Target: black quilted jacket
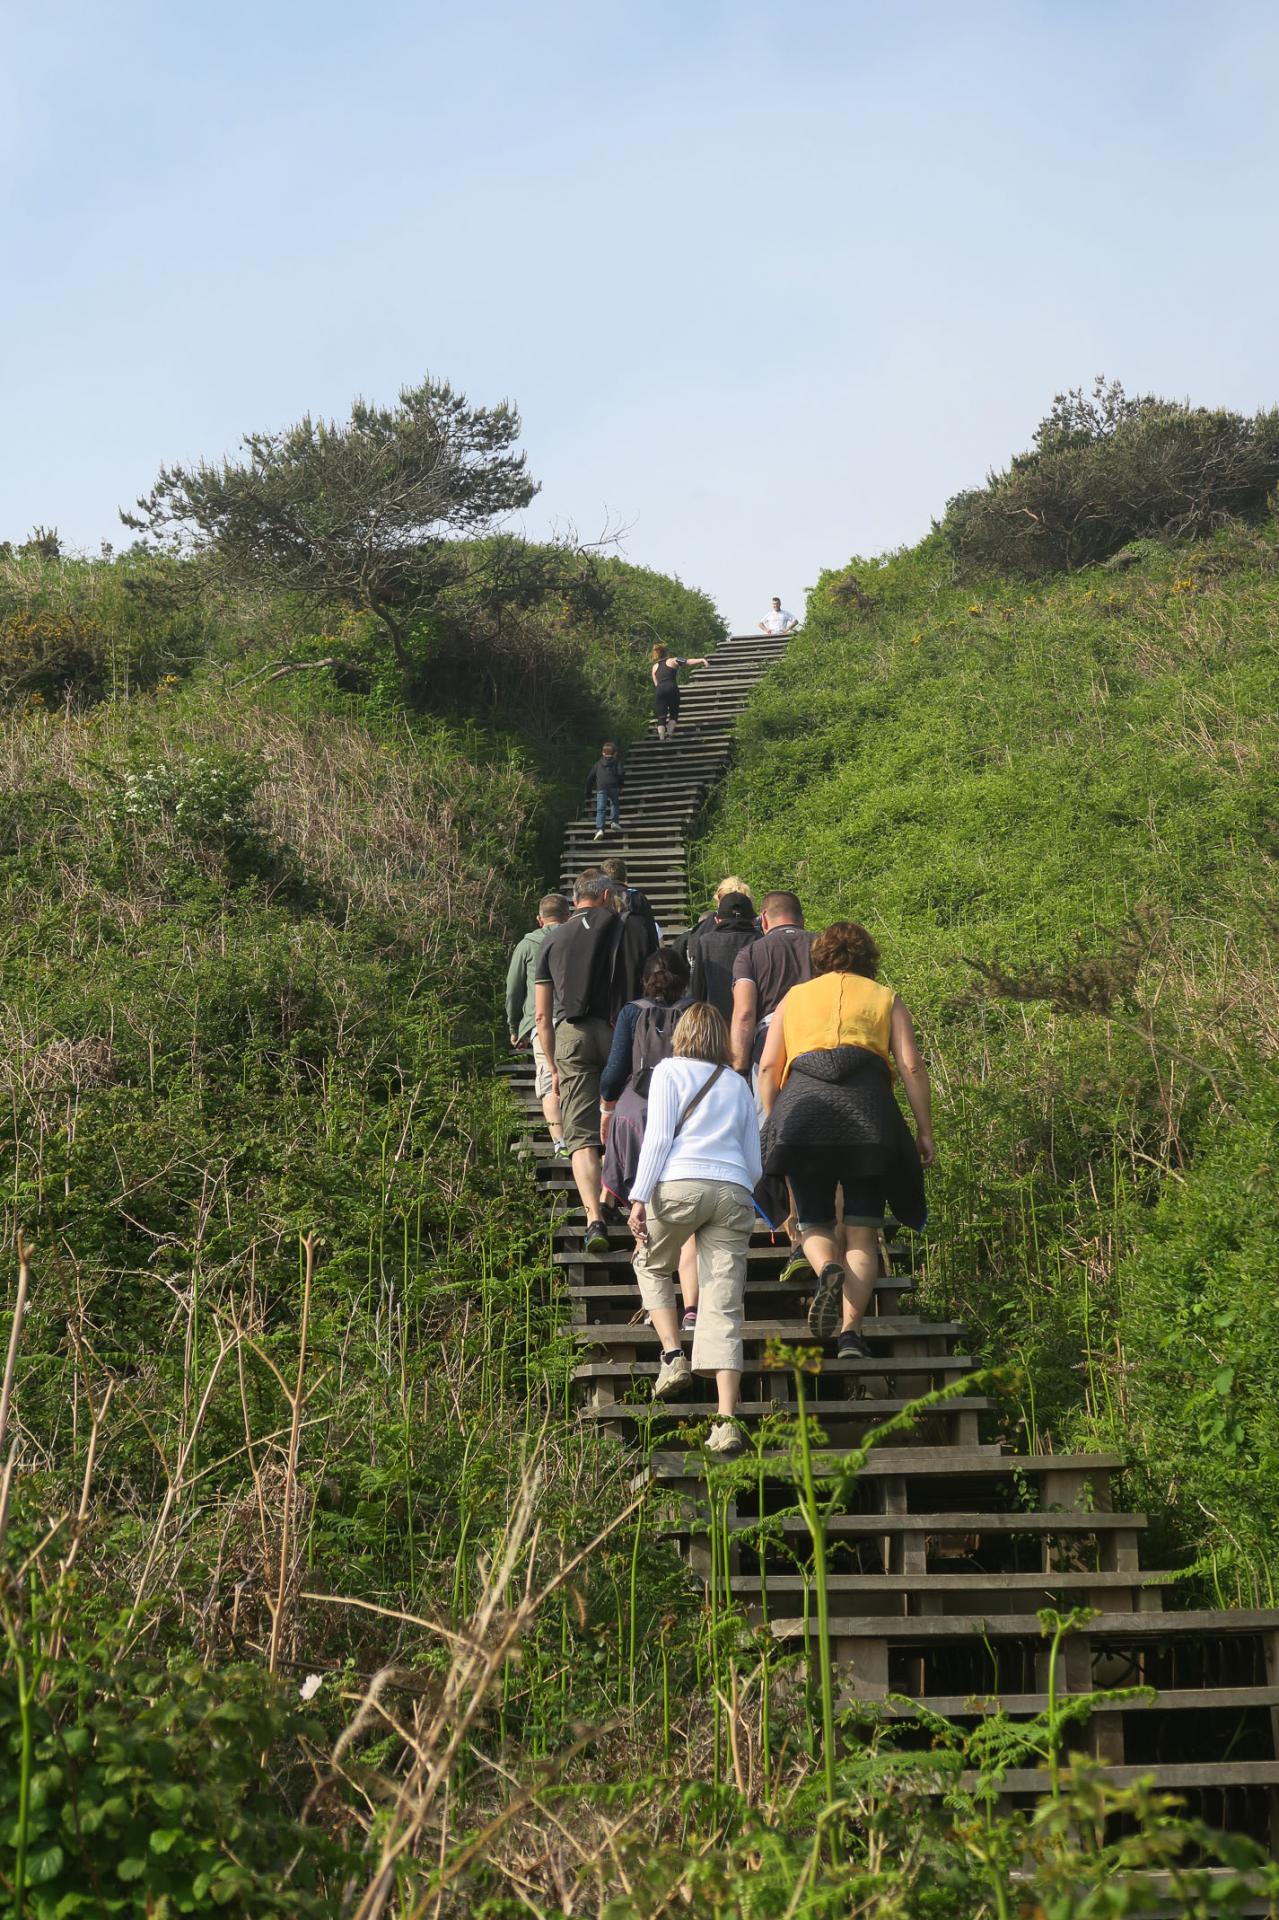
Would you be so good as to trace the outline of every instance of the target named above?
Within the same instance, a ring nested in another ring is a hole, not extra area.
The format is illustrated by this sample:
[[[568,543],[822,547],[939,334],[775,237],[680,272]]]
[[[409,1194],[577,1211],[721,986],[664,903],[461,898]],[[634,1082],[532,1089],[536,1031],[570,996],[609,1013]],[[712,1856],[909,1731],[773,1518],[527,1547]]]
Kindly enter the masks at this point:
[[[761,1144],[765,1173],[784,1174],[826,1164],[837,1172],[884,1178],[888,1205],[897,1219],[909,1227],[922,1228],[926,1215],[923,1174],[915,1142],[893,1094],[889,1069],[875,1052],[855,1045],[804,1053],[791,1061],[788,1078],[762,1131]]]

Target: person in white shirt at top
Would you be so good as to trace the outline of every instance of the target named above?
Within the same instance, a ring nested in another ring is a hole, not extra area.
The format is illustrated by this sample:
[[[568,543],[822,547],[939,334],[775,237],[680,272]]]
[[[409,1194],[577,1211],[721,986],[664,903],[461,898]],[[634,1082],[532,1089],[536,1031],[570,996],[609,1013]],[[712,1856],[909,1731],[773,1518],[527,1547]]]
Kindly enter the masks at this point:
[[[795,630],[799,624],[798,617],[783,609],[779,597],[773,596],[770,613],[758,623],[759,629],[767,634],[786,634]]]
[[[697,1374],[715,1374],[719,1417],[706,1443],[708,1452],[727,1456],[740,1450],[744,1439],[734,1417],[740,1394],[747,1253],[754,1222],[753,1190],[762,1176],[758,1120],[749,1085],[729,1064],[729,1032],[723,1016],[711,1005],[698,1002],[683,1014],[674,1032],[673,1054],[652,1069],[644,1142],[631,1188],[630,1228],[637,1244],[633,1263],[642,1298],[663,1347],[654,1396],[671,1398]],[[690,1365],[683,1353],[672,1277],[683,1242],[696,1235],[699,1281],[699,1304]]]

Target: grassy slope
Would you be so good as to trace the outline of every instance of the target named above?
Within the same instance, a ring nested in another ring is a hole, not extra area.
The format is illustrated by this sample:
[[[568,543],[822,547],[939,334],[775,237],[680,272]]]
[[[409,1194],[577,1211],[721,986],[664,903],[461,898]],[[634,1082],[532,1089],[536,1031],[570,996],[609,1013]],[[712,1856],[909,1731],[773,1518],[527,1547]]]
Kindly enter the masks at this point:
[[[516,1578],[537,1580],[625,1504],[625,1477],[607,1451],[575,1429],[537,1437],[559,1406],[567,1357],[545,1291],[545,1216],[508,1146],[512,1114],[492,1074],[505,957],[541,888],[539,843],[595,752],[603,715],[621,733],[644,701],[647,635],[568,632],[552,611],[535,640],[557,669],[558,722],[599,721],[572,755],[498,708],[480,723],[398,714],[385,687],[345,698],[313,674],[249,678],[291,635],[264,625],[251,652],[74,714],[30,702],[0,722],[0,1027],[7,1119],[0,1147],[5,1235],[34,1242],[34,1278],[16,1378],[20,1467],[0,1578],[0,1618],[15,1664],[0,1661],[0,1885],[12,1884],[19,1831],[38,1867],[42,1915],[98,1874],[130,1913],[165,1895],[203,1911],[331,1913],[354,1864],[327,1861],[328,1836],[361,1847],[371,1820],[363,1795],[334,1782],[308,1838],[292,1823],[325,1753],[380,1667],[419,1672],[385,1707],[411,1716],[441,1641],[309,1592],[461,1621],[471,1615],[537,1453],[536,1538],[516,1541]],[[580,1717],[627,1699],[620,1609],[631,1544],[601,1551],[522,1637],[525,1667],[510,1670],[474,1730],[537,1758]],[[299,1362],[302,1234],[319,1235],[296,1478],[289,1469],[289,1394]],[[716,625],[709,603],[651,575],[637,583],[697,635]],[[672,1562],[637,1542],[645,1612],[670,1605]],[[356,1765],[403,1767],[403,1747],[374,1710]],[[67,1565],[71,1531],[48,1516],[73,1512],[92,1449],[96,1457],[88,1525]],[[67,1726],[94,1722],[96,1744],[71,1784],[58,1746]],[[164,1779],[183,1835],[148,1851]],[[110,605],[92,568],[49,586]],[[278,1634],[272,1635],[286,1525],[292,1542]],[[296,1691],[305,1672],[324,1675],[324,1691],[304,1712]],[[35,1801],[19,1819],[23,1750],[34,1769]],[[128,1795],[108,1767],[136,1762]],[[278,1868],[300,1848],[298,1873],[282,1887]]]
[[[1262,1590],[1279,1561],[1276,1394],[1279,1377],[1279,1304],[1260,1280],[1261,1248],[1279,1223],[1264,1169],[1276,1156],[1274,1067],[1279,1031],[1274,875],[1279,843],[1279,651],[1279,546],[1274,525],[1188,553],[1145,552],[1135,563],[1039,585],[954,584],[941,542],[822,577],[803,632],[746,719],[741,756],[700,859],[704,880],[738,869],[759,885],[796,885],[815,925],[843,915],[864,920],[883,944],[885,972],[915,1010],[933,1060],[942,1165],[933,1185],[934,1298],[973,1319],[989,1356],[1022,1366],[1009,1414],[1029,1440],[1113,1442],[1148,1461],[1148,1495],[1170,1510],[1188,1559],[1204,1537],[1228,1593]],[[1014,975],[1056,974],[1056,1001],[984,996],[970,958]],[[1068,1008],[1101,990],[1110,1017]]]

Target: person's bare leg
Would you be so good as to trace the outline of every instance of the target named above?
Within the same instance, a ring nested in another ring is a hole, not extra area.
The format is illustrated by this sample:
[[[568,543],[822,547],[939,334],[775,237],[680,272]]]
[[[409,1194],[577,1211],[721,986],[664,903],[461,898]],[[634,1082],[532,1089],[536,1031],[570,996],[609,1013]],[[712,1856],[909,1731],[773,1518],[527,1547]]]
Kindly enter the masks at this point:
[[[802,1230],[803,1252],[815,1275],[819,1276],[824,1268],[831,1263],[844,1264],[843,1229],[834,1226],[822,1225]]]
[[[559,1096],[553,1093],[545,1096],[541,1103],[545,1123],[552,1142],[557,1145],[562,1140],[562,1131]]]
[[[847,1272],[843,1292],[843,1331],[859,1329],[879,1275],[879,1256],[878,1231],[872,1227],[844,1226],[842,1232],[848,1243],[843,1262]]]
[[[588,1224],[599,1219],[602,1205],[602,1172],[600,1151],[593,1147],[584,1147],[573,1151],[571,1158],[573,1176]]]
[[[651,1319],[653,1328],[659,1339],[663,1353],[672,1353],[681,1348],[681,1338],[678,1309],[672,1306],[668,1308],[651,1308]]]
[[[699,1293],[697,1238],[695,1234],[689,1236],[681,1248],[678,1271],[680,1288],[685,1311],[695,1311],[698,1305]]]
[[[718,1400],[718,1415],[722,1418],[735,1416],[740,1397],[741,1372],[734,1370],[725,1369],[717,1371],[715,1376]]]

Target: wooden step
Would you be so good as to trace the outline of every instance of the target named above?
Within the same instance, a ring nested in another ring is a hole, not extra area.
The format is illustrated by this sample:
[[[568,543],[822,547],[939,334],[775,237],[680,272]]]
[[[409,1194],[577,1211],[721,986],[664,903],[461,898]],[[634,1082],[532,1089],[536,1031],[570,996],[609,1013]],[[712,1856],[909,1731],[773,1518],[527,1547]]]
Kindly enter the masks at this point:
[[[1043,1596],[1030,1604],[1049,1606],[1052,1593],[1089,1596],[1086,1603],[1104,1607],[1107,1595],[1140,1593],[1151,1601],[1151,1612],[1159,1611],[1160,1587],[1169,1585],[1169,1576],[1135,1570],[1071,1570],[960,1572],[923,1570],[906,1573],[827,1573],[827,1594],[832,1598],[897,1597],[903,1604],[884,1610],[892,1617],[943,1616],[946,1596],[971,1599],[978,1595],[993,1603],[1004,1596],[1025,1606],[1027,1594]],[[771,1573],[764,1575],[732,1575],[730,1591],[753,1604],[767,1595],[772,1626],[778,1631],[786,1623],[780,1616],[780,1602],[812,1591],[812,1576]]]
[[[1261,1685],[1253,1687],[1213,1687],[1160,1690],[1120,1700],[1100,1698],[1090,1711],[1099,1715],[1116,1715],[1133,1713],[1231,1710],[1279,1707],[1279,1686]],[[1046,1691],[1015,1694],[930,1695],[925,1704],[896,1697],[884,1701],[881,1710],[885,1717],[910,1720],[923,1712],[961,1721],[985,1718],[1000,1712],[1014,1718],[1047,1713],[1051,1701]],[[840,1711],[857,1703],[857,1695],[845,1695],[839,1701]]]
[[[857,1485],[869,1500],[891,1496],[886,1503],[897,1508],[910,1508],[914,1482],[981,1478],[1014,1491],[1019,1480],[1035,1482],[1042,1508],[1105,1509],[1110,1506],[1110,1475],[1122,1464],[1117,1456],[1100,1454],[1068,1455],[1016,1455],[994,1445],[971,1447],[872,1448],[859,1471]],[[655,1449],[649,1457],[646,1476],[652,1483],[699,1498],[707,1464],[702,1452]],[[765,1481],[794,1482],[790,1452],[766,1450],[756,1468]],[[817,1448],[811,1455],[815,1477],[824,1478],[846,1466],[846,1452]],[[913,1504],[920,1510],[929,1503],[916,1492]],[[855,1622],[847,1628],[846,1637],[856,1634]]]
[[[938,1342],[957,1338],[965,1331],[960,1323],[929,1320],[913,1316],[881,1316],[867,1320],[862,1330],[873,1347],[884,1341],[891,1343]],[[748,1345],[762,1346],[770,1340],[810,1347],[813,1343],[806,1321],[771,1319],[747,1322],[743,1337]],[[653,1337],[649,1328],[602,1325],[591,1328],[572,1326],[564,1329],[565,1333],[580,1343],[617,1347],[648,1343]],[[908,1352],[899,1357],[914,1360],[918,1355]],[[880,1359],[881,1370],[887,1356]]]
[[[653,1399],[586,1406],[579,1410],[582,1420],[637,1426],[653,1426],[670,1421],[705,1422],[715,1410],[714,1384],[707,1379],[705,1399],[674,1402]],[[875,1397],[827,1397],[806,1402],[806,1410],[815,1420],[874,1425],[915,1405],[913,1397]],[[974,1422],[978,1413],[992,1410],[997,1403],[979,1396],[962,1396],[924,1411],[920,1423],[962,1419]],[[747,1399],[740,1401],[737,1412],[744,1425],[770,1414],[794,1417],[798,1404],[773,1398]]]

